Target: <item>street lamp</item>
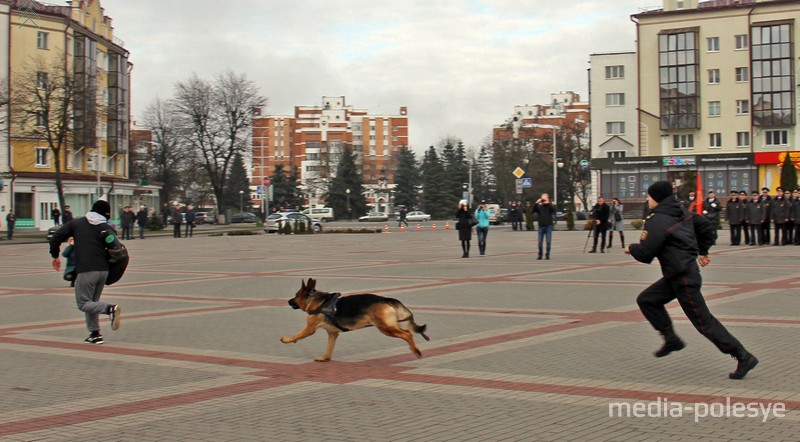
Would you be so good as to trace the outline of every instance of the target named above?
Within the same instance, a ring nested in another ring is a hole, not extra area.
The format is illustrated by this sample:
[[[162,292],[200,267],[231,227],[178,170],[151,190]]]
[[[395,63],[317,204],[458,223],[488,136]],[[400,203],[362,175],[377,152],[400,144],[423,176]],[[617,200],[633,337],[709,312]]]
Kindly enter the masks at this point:
[[[557,208],[558,201],[557,190],[557,157],[556,134],[556,125],[551,125],[552,133],[552,139],[553,161],[553,196],[554,202]]]
[[[239,191],[240,197],[240,213],[244,212],[243,211],[243,197],[244,191],[242,190]]]
[[[351,218],[350,211],[350,195],[351,191],[348,187],[345,191],[347,196],[347,203],[346,207],[348,216],[348,220],[352,219]]]

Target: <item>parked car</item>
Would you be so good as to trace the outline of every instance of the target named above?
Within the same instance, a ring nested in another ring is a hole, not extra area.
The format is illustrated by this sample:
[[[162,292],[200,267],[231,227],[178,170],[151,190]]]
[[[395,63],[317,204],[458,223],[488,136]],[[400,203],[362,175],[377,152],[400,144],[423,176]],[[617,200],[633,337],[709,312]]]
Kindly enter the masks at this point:
[[[498,221],[499,223],[503,223],[508,222],[508,209],[506,208],[501,208],[498,217]]]
[[[409,222],[423,222],[431,220],[431,215],[420,211],[413,211],[406,214],[406,220]]]
[[[166,223],[171,225],[172,223],[172,215],[169,215],[168,214]],[[181,215],[184,223],[186,222],[185,220],[186,216],[185,212],[182,212]]]
[[[322,222],[317,219],[311,218],[302,213],[296,212],[281,212],[279,213],[273,213],[267,217],[265,225],[265,231],[269,233],[276,232],[284,226],[288,222],[294,228],[295,221],[301,222],[306,224],[310,221],[315,232],[322,232]]]
[[[255,223],[258,217],[253,213],[247,212],[242,212],[231,215],[230,223]]]
[[[576,219],[579,220],[587,220],[589,219],[589,215],[588,212],[584,211],[579,211],[577,212],[576,213]]]
[[[307,209],[303,210],[302,213],[318,219],[324,222],[331,221],[335,220],[333,208],[323,207],[313,207],[315,208]]]
[[[489,203],[491,204],[484,204],[486,209],[489,213],[489,220],[490,224],[499,225],[503,223],[503,220],[501,216],[501,208],[499,204],[495,204]]]
[[[216,223],[216,218],[213,212],[208,212],[202,211],[204,212],[195,212],[195,222],[198,224],[212,224]]]
[[[388,222],[389,217],[386,213],[382,212],[371,212],[366,215],[359,218],[359,222]]]

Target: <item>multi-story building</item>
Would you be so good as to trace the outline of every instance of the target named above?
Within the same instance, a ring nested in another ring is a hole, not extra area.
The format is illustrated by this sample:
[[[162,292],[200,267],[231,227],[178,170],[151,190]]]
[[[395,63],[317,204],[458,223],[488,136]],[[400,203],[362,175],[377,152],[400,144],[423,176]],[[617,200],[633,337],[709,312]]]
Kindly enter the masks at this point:
[[[365,110],[358,110],[346,104],[344,96],[322,97],[322,106],[296,106],[294,115],[261,115],[261,109],[254,109],[252,158],[253,164],[253,183],[260,184],[275,173],[276,166],[281,165],[286,175],[296,170],[302,188],[309,200],[308,205],[316,205],[327,187],[329,180],[335,176],[340,154],[344,146],[351,146],[362,171],[368,199],[377,204],[388,193],[384,190],[392,185],[397,155],[401,149],[408,149],[408,119],[406,107],[401,107],[398,115],[371,115]]]
[[[132,66],[123,42],[115,37],[111,18],[105,15],[99,0],[75,0],[64,6],[54,6],[33,1],[13,0],[10,4],[7,47],[10,53],[8,60],[10,107],[7,154],[0,165],[0,172],[5,183],[0,197],[5,210],[14,208],[17,218],[17,227],[45,229],[51,226],[50,211],[58,202],[56,163],[59,165],[65,204],[76,214],[86,213],[100,193],[106,195],[112,206],[142,204],[151,205],[157,196],[158,188],[141,189],[137,181],[129,180],[128,148],[130,104],[130,73]],[[36,134],[35,127],[55,127],[59,115],[45,114],[45,108],[36,109],[20,100],[33,95],[31,85],[35,81],[37,90],[54,90],[57,95],[69,90],[67,111],[58,113],[67,117],[67,128],[57,159],[46,138]],[[32,111],[38,112],[34,121],[21,118]],[[150,196],[143,195],[147,189],[151,192]]]
[[[648,185],[656,180],[666,179],[680,187],[687,172],[699,172],[704,193],[711,190],[724,195],[733,190],[753,190],[765,186],[773,190],[779,185],[781,163],[786,154],[799,166],[797,114],[798,110],[796,68],[793,54],[799,37],[797,22],[800,17],[800,2],[781,0],[664,0],[662,8],[649,10],[632,15],[637,27],[638,87],[636,159],[593,158],[592,167],[601,173],[600,192],[609,195],[622,191],[616,184],[626,184],[631,195],[644,199]],[[599,149],[592,151],[599,156],[608,153]],[[602,104],[592,101],[592,111]]]

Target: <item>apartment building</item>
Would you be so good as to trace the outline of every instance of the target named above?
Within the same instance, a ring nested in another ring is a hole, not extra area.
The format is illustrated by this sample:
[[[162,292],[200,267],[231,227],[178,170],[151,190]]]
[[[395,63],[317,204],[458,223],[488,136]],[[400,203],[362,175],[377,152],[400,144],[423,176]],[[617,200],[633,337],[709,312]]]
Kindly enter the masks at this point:
[[[397,115],[371,115],[367,110],[357,109],[347,104],[345,96],[324,96],[320,106],[296,106],[293,115],[261,115],[261,109],[254,110],[252,143],[253,183],[259,184],[275,173],[276,166],[281,165],[286,175],[297,170],[301,186],[308,199],[308,204],[313,206],[318,204],[336,170],[344,146],[351,146],[362,171],[368,199],[377,197],[378,190],[391,187],[398,153],[408,147],[408,116],[406,107],[401,107]]]
[[[622,160],[603,157],[603,149],[593,150],[592,168],[599,172],[601,194],[616,196],[623,179],[634,196],[644,199],[647,187],[655,180],[667,179],[680,187],[686,171],[699,172],[704,193],[711,190],[723,195],[733,190],[753,190],[765,186],[773,190],[779,185],[781,163],[787,154],[799,166],[797,118],[797,82],[793,55],[799,35],[796,22],[800,16],[800,2],[784,0],[664,0],[662,8],[643,11],[632,16],[637,28],[638,135],[633,149],[639,158]],[[593,111],[601,104],[592,100]]]
[[[58,204],[56,167],[58,163],[64,194],[64,204],[71,206],[72,213],[85,214],[99,194],[107,194],[112,206],[144,203],[142,195],[148,191],[157,195],[158,187],[142,189],[137,181],[129,180],[129,164],[128,159],[130,108],[130,74],[132,67],[124,42],[115,37],[111,18],[105,15],[99,0],[75,0],[62,7],[33,1],[14,0],[9,3],[8,29],[10,109],[7,154],[1,157],[0,172],[4,185],[0,195],[5,210],[13,208],[17,216],[17,227],[45,230],[53,225],[49,211]],[[69,89],[68,124],[65,140],[56,158],[47,140],[35,134],[31,127],[54,127],[58,114],[46,116],[43,108],[34,121],[21,118],[32,109],[21,104],[18,98],[33,95],[30,85],[33,77],[39,90],[49,90],[50,84],[64,84],[55,89],[58,95]]]

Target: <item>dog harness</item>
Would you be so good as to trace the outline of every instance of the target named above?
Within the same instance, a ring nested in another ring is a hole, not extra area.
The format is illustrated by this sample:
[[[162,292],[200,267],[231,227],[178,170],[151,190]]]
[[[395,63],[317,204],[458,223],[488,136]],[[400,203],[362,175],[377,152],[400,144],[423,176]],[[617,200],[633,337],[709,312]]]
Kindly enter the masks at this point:
[[[330,323],[343,332],[351,331],[343,327],[336,321],[335,317],[337,310],[337,304],[341,296],[341,293],[335,293],[317,309],[307,311],[308,315],[315,315],[320,313],[326,316]]]

